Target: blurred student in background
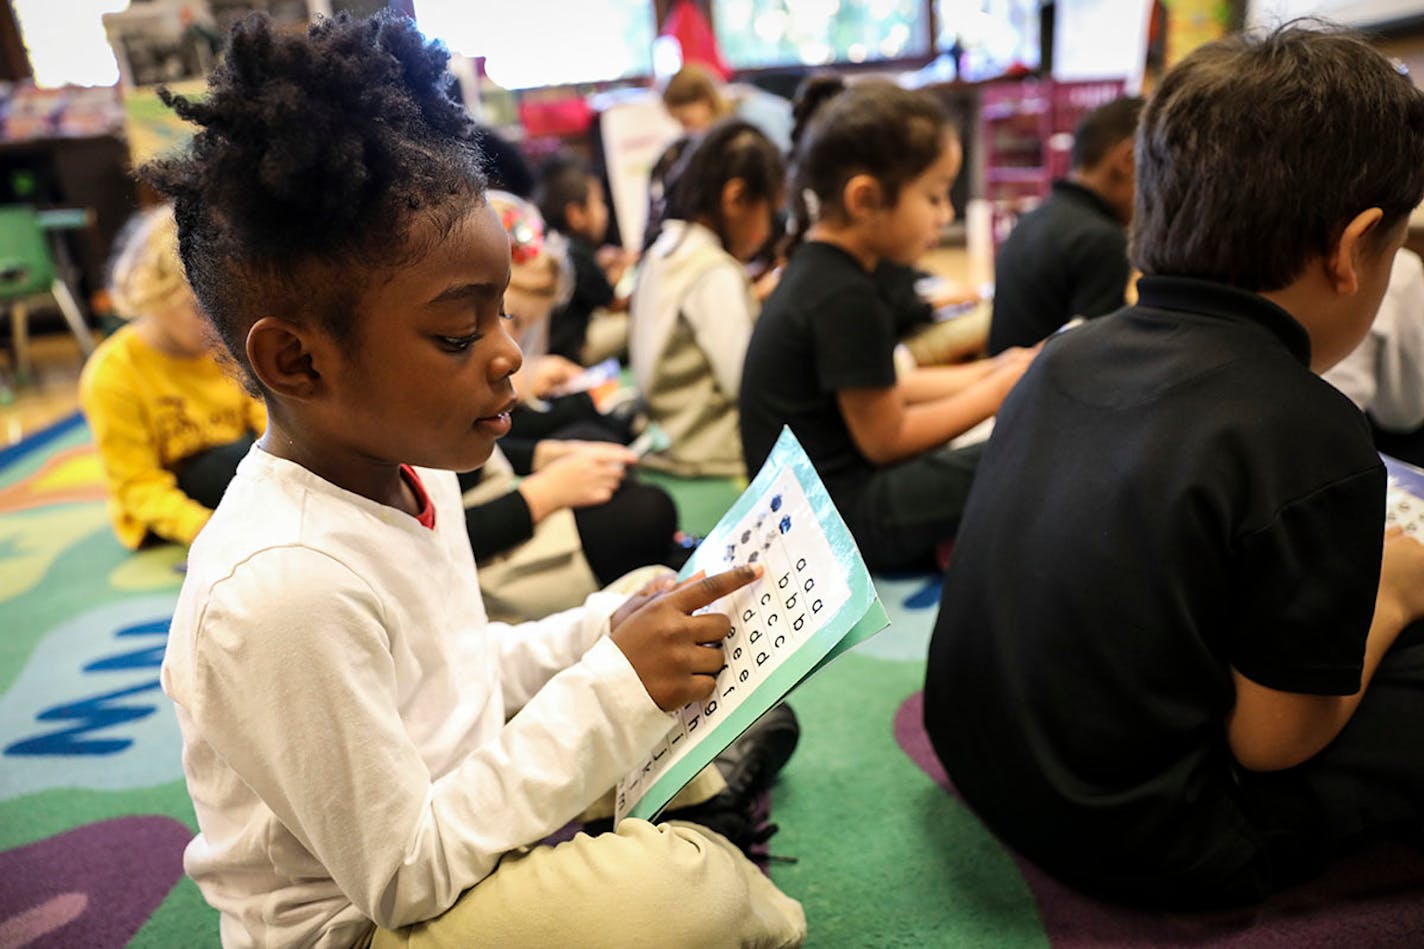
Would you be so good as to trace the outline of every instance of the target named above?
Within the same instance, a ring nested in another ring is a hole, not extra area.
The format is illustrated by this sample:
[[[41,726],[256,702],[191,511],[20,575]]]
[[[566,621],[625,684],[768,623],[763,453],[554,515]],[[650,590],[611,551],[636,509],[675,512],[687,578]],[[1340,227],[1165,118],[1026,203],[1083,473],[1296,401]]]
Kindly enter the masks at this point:
[[[186,280],[177,247],[177,229],[172,208],[165,205],[141,215],[131,226],[113,261],[111,290],[118,313],[131,320],[97,348],[80,375],[80,403],[96,442],[108,490],[110,518],[119,541],[131,549],[157,540],[189,545],[208,520],[249,447],[266,427],[266,410],[215,357],[215,343]]]
[[[669,195],[668,215],[655,242],[645,255],[633,299],[630,351],[634,376],[644,396],[648,417],[666,431],[671,444],[645,461],[683,475],[737,475],[743,472],[737,410],[742,364],[760,306],[743,264],[769,241],[775,212],[783,200],[784,167],[779,150],[765,135],[749,122],[729,118],[713,126],[693,146]]]
[[[1144,99],[1122,98],[1098,107],[1083,118],[1075,129],[1070,178],[1055,182],[1045,203],[1021,217],[997,255],[994,300],[988,350],[991,356],[1013,346],[1032,346],[1043,340],[1074,317],[1093,318],[1122,308],[1131,272],[1127,255],[1127,227],[1132,221],[1135,181],[1134,138]]]

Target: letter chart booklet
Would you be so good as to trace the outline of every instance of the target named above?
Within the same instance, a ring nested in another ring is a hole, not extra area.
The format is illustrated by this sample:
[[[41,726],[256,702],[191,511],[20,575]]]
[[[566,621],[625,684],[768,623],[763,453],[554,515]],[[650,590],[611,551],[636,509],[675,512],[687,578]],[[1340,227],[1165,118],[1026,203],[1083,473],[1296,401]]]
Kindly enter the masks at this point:
[[[767,461],[740,498],[696,550],[680,575],[685,578],[702,569],[710,575],[743,564],[762,564],[766,570],[760,579],[711,605],[708,611],[728,614],[732,625],[724,644],[726,663],[717,677],[715,691],[705,700],[681,708],[670,731],[617,786],[615,820],[631,817],[653,820],[679,791],[737,737],[804,680],[838,656],[889,624],[857,547],[804,451],[789,429],[784,428]]]
[[[1386,502],[1386,527],[1400,526],[1407,534],[1424,543],[1424,471],[1387,455],[1380,455],[1387,469],[1388,479]]]

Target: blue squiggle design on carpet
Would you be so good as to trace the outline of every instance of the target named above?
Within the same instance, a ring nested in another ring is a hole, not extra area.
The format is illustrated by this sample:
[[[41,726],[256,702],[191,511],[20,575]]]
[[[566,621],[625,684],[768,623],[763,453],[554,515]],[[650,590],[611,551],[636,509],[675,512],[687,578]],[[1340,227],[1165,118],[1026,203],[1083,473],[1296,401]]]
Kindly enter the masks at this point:
[[[24,669],[0,701],[0,748],[4,748],[4,763],[0,770],[0,800],[59,787],[79,787],[110,790],[146,787],[173,781],[182,775],[180,755],[181,740],[171,704],[161,692],[157,676],[173,603],[171,595],[131,598],[88,611],[53,628],[37,645]]]

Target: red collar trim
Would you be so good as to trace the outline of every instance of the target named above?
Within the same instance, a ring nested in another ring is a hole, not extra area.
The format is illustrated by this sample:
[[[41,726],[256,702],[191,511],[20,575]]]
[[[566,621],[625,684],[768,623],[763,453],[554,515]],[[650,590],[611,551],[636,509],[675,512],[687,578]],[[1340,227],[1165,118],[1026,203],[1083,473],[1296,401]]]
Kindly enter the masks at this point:
[[[400,470],[402,476],[411,488],[416,498],[418,505],[418,511],[415,516],[419,523],[426,528],[434,530],[436,521],[436,513],[432,502],[420,478],[411,466],[402,463]]]

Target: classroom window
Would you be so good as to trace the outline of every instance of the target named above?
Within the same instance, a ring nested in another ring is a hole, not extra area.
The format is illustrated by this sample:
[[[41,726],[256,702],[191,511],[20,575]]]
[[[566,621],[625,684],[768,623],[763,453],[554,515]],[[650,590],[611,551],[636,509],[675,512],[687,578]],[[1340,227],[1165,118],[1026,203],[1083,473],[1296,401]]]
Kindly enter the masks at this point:
[[[117,64],[106,35],[101,15],[121,11],[129,5],[128,0],[68,0],[63,4],[51,0],[12,0],[12,5],[30,61],[36,86],[58,87],[70,84],[85,86],[111,86],[120,79]]]
[[[712,21],[721,51],[729,65],[738,69],[902,59],[927,55],[930,49],[928,0],[712,0]]]
[[[485,71],[493,82],[508,89],[602,81],[651,75],[656,13],[650,0],[519,0],[513,7],[501,0],[420,0],[415,5],[418,23],[424,35],[444,41],[451,50],[469,57],[485,57]]]

